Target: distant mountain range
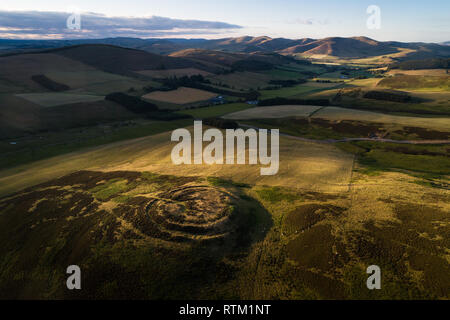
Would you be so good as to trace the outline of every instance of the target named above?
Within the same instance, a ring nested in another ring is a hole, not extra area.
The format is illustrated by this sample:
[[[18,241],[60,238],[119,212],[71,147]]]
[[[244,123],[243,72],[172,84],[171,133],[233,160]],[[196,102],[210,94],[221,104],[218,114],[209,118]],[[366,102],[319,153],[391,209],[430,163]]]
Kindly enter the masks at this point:
[[[420,59],[450,56],[450,41],[441,44],[423,43],[381,42],[365,37],[357,37],[347,38],[333,37],[321,39],[313,39],[307,38],[295,40],[282,38],[256,37],[245,36],[245,37],[210,40],[200,39],[149,39],[127,38],[110,38],[94,40],[0,40],[0,53],[11,53],[86,44],[105,44],[137,49],[163,55],[170,55],[188,49],[196,49],[242,53],[277,53],[285,55],[320,56],[328,56],[344,58],[361,58],[392,54],[409,48],[408,59]]]

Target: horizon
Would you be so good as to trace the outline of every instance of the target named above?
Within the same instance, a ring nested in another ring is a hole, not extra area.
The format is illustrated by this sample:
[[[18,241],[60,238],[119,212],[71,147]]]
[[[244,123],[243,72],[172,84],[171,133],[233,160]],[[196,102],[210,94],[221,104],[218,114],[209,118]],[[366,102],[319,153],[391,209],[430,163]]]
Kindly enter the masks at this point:
[[[295,39],[309,38],[318,39],[333,37],[366,37],[379,41],[388,41],[442,43],[450,40],[450,3],[439,0],[432,0],[424,4],[420,1],[398,1],[394,3],[383,0],[375,2],[350,0],[340,5],[327,0],[317,4],[304,1],[280,1],[266,0],[257,2],[250,0],[244,2],[233,0],[226,3],[204,3],[198,0],[191,1],[187,4],[176,0],[171,0],[163,2],[135,0],[125,3],[107,3],[103,0],[93,2],[81,0],[75,2],[48,0],[35,4],[19,0],[0,4],[0,38],[15,40],[64,40],[118,38],[163,39],[213,39],[238,38],[244,36]],[[380,11],[380,28],[369,28],[367,22],[374,13],[367,8],[375,4]],[[69,30],[66,21],[74,13],[80,15],[80,29]]]
[[[258,38],[262,38],[266,37],[274,40],[277,39],[283,39],[295,41],[305,39],[310,39],[316,41],[330,39],[350,39],[365,38],[379,42],[392,42],[411,43],[409,44],[417,43],[434,44],[443,45],[447,45],[450,41],[434,42],[412,41],[406,41],[388,40],[384,41],[371,38],[364,36],[352,36],[346,37],[334,36],[330,36],[322,38],[312,38],[308,37],[302,38],[285,38],[281,37],[275,38],[264,35],[259,36],[255,36],[243,35],[244,36],[232,37],[213,38],[177,37],[152,37],[148,38],[138,37],[132,37],[120,36],[114,37],[92,38],[76,38],[54,39],[27,39],[5,38],[0,37],[0,41],[91,41],[113,39],[122,39],[147,40],[171,40],[176,41],[176,40],[199,41],[224,40],[233,39],[238,39],[248,37],[250,37],[254,39]]]

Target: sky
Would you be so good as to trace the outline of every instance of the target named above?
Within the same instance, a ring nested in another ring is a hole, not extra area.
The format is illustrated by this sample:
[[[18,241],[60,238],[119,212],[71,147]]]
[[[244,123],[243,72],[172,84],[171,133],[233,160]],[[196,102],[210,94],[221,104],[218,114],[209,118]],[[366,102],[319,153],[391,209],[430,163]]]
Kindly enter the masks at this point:
[[[429,0],[425,1],[411,0],[317,0],[313,1],[295,0],[232,0],[222,1],[200,0],[113,0],[1,0],[0,5],[0,38],[56,39],[65,38],[98,38],[120,36],[147,38],[157,37],[210,38],[236,37],[246,35],[257,36],[283,37],[292,39],[307,38],[366,36],[380,41],[429,42],[439,42],[450,41],[450,0]],[[380,29],[369,29],[366,24],[369,17],[367,9],[371,4],[380,7]],[[75,9],[81,12],[80,29],[68,30],[66,20]]]

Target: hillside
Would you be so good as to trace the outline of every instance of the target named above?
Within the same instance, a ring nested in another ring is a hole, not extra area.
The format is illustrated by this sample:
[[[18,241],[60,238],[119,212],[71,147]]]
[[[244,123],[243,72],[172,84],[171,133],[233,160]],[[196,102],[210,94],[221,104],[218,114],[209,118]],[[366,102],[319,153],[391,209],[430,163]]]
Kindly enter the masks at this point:
[[[218,39],[214,40],[194,40],[181,42],[165,40],[165,47],[170,41],[174,49],[182,47],[185,49],[196,49],[215,50],[231,52],[256,53],[261,52],[269,53],[294,54],[302,53],[308,55],[326,55],[347,58],[357,58],[378,56],[396,53],[402,51],[399,49],[408,49],[412,51],[408,56],[408,58],[422,59],[435,56],[444,57],[450,56],[450,48],[445,45],[422,43],[382,42],[365,37],[353,37],[349,38],[335,37],[320,39],[313,39],[307,38],[291,40],[293,39],[262,37],[247,37]],[[150,51],[155,50],[156,46],[150,45],[144,49]]]
[[[277,177],[260,177],[255,166],[175,166],[170,161],[170,132],[155,135],[74,153],[2,172],[0,188],[1,255],[10,258],[0,277],[0,298],[163,299],[186,297],[193,299],[227,298],[258,299],[361,299],[448,298],[448,264],[445,259],[448,228],[448,196],[441,190],[413,183],[414,179],[403,173],[390,172],[368,175],[354,169],[354,156],[331,145],[305,142],[286,137],[280,139],[282,166]],[[379,262],[391,284],[378,291],[361,291],[361,283],[365,284],[366,265]],[[84,290],[69,292],[64,288],[65,267],[75,260],[85,272]],[[417,278],[403,271],[410,265]],[[24,274],[24,280],[15,278],[14,274]],[[39,271],[42,277],[33,277]]]
[[[170,57],[154,54],[141,50],[125,48],[109,45],[81,45],[51,50],[50,52],[55,53],[74,60],[79,61],[105,71],[113,73],[125,74],[131,71],[167,69],[196,68],[201,70],[209,68],[202,63],[190,61],[185,59]]]
[[[27,135],[60,130],[66,130],[72,128],[91,126],[114,121],[122,121],[138,117],[123,107],[115,103],[103,100],[99,101],[73,103],[47,108],[43,107],[19,97],[12,95],[0,94],[0,103],[2,107],[0,109],[0,140],[22,137]]]
[[[183,58],[187,58],[196,61],[200,61],[214,64],[222,66],[230,67],[234,63],[247,57],[247,55],[239,53],[230,53],[226,52],[209,50],[201,49],[183,49],[185,50],[178,51],[169,55],[172,57]]]
[[[335,37],[320,39],[303,38],[299,39],[271,38],[266,36],[256,37],[245,36],[243,37],[208,40],[204,39],[157,39],[113,38],[90,40],[0,40],[1,52],[6,53],[25,51],[41,50],[45,48],[58,48],[68,46],[95,44],[112,45],[135,49],[160,55],[169,55],[187,49],[198,49],[218,51],[249,53],[264,52],[289,54],[324,55],[347,58],[355,58],[370,57],[400,52],[402,48],[411,50],[405,59],[425,59],[431,57],[450,57],[450,48],[447,43],[436,44],[428,43],[405,43],[392,41],[382,42],[365,37],[355,37],[347,38]]]
[[[239,61],[258,61],[273,65],[278,65],[287,64],[293,62],[291,58],[275,53],[268,53],[260,52],[252,54],[244,53],[234,53],[215,50],[195,49],[186,49],[170,54],[171,57],[183,58],[204,63],[219,65],[225,67],[231,67]]]
[[[373,56],[394,53],[398,51],[397,49],[392,46],[363,37],[355,38],[345,38],[333,37],[297,45],[281,51],[288,54],[302,53],[305,55],[327,55],[331,56],[355,58],[356,57]]]
[[[17,92],[30,90],[35,91],[48,91],[31,79],[33,75],[44,74],[51,72],[65,72],[69,73],[80,72],[91,72],[95,70],[95,68],[54,53],[40,53],[38,54],[22,54],[5,57],[0,57],[0,71],[1,69],[0,80],[5,82],[5,88],[0,90],[1,92],[8,93],[11,91],[11,86],[15,86],[15,91]]]

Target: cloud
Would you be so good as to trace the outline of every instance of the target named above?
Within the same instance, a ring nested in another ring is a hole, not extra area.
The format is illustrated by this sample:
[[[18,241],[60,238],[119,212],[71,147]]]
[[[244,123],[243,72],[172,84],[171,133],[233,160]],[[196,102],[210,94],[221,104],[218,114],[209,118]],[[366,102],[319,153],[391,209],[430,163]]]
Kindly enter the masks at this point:
[[[5,38],[31,38],[42,39],[57,38],[61,39],[121,37],[139,37],[143,38],[173,36],[198,35],[218,34],[242,28],[241,26],[230,24],[223,22],[173,19],[169,18],[154,16],[150,17],[110,17],[96,13],[80,13],[80,29],[68,29],[67,21],[73,13],[57,12],[25,11],[0,11],[0,37]],[[71,20],[73,26],[76,20]]]
[[[299,18],[291,22],[293,23],[292,24],[312,25],[325,25],[329,24],[329,23],[328,19],[324,20],[320,20],[311,18],[305,19]]]

